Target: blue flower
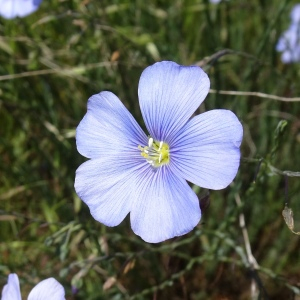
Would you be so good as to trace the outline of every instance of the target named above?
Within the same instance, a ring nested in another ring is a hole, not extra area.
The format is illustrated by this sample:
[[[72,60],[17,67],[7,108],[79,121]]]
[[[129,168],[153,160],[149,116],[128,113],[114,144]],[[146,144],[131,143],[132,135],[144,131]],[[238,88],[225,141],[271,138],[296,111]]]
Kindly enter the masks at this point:
[[[0,16],[1,16],[7,19],[11,19],[17,17],[24,17],[32,13],[37,10],[42,0],[0,0]]]
[[[63,286],[57,281],[53,278],[49,278],[42,281],[36,285],[28,295],[28,300],[65,300],[65,292]],[[8,283],[4,287],[2,293],[2,300],[21,300],[21,296],[19,280],[17,274],[10,274],[8,277]]]
[[[291,22],[295,24],[299,24],[300,22],[300,4],[296,4],[293,8],[290,14]]]
[[[279,52],[282,52],[281,59],[283,63],[288,63],[299,62],[300,60],[300,4],[296,5],[295,5],[291,12],[291,23],[289,28],[280,37],[276,46],[276,50]]]
[[[170,238],[188,233],[198,224],[201,214],[198,198],[188,184],[187,181],[208,189],[222,189],[229,185],[236,175],[240,161],[239,147],[242,139],[242,127],[236,116],[229,110],[212,110],[189,119],[208,94],[210,82],[205,72],[197,66],[181,66],[173,62],[165,61],[155,64],[145,69],[141,76],[138,90],[139,102],[144,121],[150,136],[147,136],[123,104],[113,93],[105,91],[91,97],[88,102],[88,111],[76,130],[76,139],[78,151],[89,160],[81,165],[76,171],[75,188],[78,195],[88,206],[93,217],[100,222],[108,226],[116,226],[130,213],[131,226],[134,232],[147,242],[160,242]]]

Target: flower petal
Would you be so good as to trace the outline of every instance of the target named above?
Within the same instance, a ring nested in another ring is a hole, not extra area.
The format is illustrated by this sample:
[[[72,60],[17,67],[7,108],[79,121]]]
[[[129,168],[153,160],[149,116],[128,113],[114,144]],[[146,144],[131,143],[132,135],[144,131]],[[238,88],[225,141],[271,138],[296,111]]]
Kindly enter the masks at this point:
[[[147,145],[148,140],[147,137],[133,117],[119,99],[112,92],[102,92],[91,97],[88,102],[88,111],[78,126],[76,132],[76,142],[79,153],[88,158],[97,158],[111,155],[112,151],[116,156],[125,154],[130,155],[129,151],[136,151],[139,144],[140,145]]]
[[[76,172],[75,185],[75,189],[80,198],[87,204],[93,217],[98,221],[108,226],[115,226],[121,223],[131,209],[132,205],[132,194],[137,184],[136,179],[143,168],[150,168],[150,166],[138,151],[136,157],[127,157],[127,159],[107,157],[103,157],[99,159],[93,159],[86,162],[79,167]]]
[[[0,16],[1,16],[7,19],[11,19],[17,17],[24,17],[32,13],[37,10],[42,0],[0,0]]]
[[[156,170],[156,172],[148,168],[139,184],[133,192],[135,193],[135,199],[130,216],[131,220],[131,225],[134,232],[147,242],[158,243],[176,236],[180,236],[185,234],[192,230],[198,223],[201,217],[201,213],[197,196],[192,190],[184,179],[176,176],[165,166]]]
[[[299,24],[300,22],[300,4],[296,4],[293,8],[290,14],[291,20],[293,25],[294,24]]]
[[[283,63],[287,63],[298,62],[300,61],[300,45],[299,36],[300,24],[291,24],[289,28],[282,34],[278,41],[276,46],[276,50],[283,53],[282,54],[281,59]]]
[[[151,136],[158,141],[168,141],[171,137],[175,135],[178,131],[188,120],[205,98],[209,90],[210,82],[208,77],[204,71],[199,67],[195,66],[181,66],[173,62],[168,61],[164,61],[155,64],[145,69],[142,74],[140,79],[138,92],[140,105],[143,117],[147,128]]]
[[[21,300],[20,286],[19,281],[17,274],[11,274],[8,276],[8,280],[7,283],[4,287],[2,292],[2,296],[1,299],[4,300]]]
[[[170,168],[177,174],[182,176],[187,180],[197,185],[205,188],[218,190],[224,188],[230,184],[236,175],[240,162],[240,152],[239,148],[242,140],[243,131],[242,126],[235,114],[228,110],[212,110],[194,117],[184,126],[170,146],[171,151],[170,156]]]
[[[42,281],[35,286],[30,293],[28,297],[28,300],[65,300],[65,292],[63,287],[58,281],[53,278],[49,278]]]
[[[292,53],[288,50],[287,50],[283,52],[281,56],[281,61],[286,64],[294,62],[293,61],[293,57]]]

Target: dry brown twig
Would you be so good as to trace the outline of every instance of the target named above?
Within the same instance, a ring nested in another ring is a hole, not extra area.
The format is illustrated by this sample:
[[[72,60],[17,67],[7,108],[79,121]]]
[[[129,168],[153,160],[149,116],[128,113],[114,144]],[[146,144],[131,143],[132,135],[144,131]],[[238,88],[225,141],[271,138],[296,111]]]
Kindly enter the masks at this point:
[[[280,101],[285,102],[298,102],[300,101],[300,97],[289,98],[287,97],[282,97],[274,95],[258,92],[238,91],[231,91],[219,90],[211,89],[210,88],[209,93],[225,95],[244,96],[250,96],[267,99]]]

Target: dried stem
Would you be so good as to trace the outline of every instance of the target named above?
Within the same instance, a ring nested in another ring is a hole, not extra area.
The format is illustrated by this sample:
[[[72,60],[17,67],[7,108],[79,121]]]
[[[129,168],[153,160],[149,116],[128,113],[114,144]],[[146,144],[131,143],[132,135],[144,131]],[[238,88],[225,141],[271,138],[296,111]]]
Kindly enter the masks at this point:
[[[225,95],[244,96],[252,96],[256,97],[263,98],[280,101],[287,102],[298,102],[300,101],[300,97],[290,98],[286,97],[282,97],[274,95],[259,92],[237,91],[232,91],[218,90],[210,89],[209,92],[211,93]]]

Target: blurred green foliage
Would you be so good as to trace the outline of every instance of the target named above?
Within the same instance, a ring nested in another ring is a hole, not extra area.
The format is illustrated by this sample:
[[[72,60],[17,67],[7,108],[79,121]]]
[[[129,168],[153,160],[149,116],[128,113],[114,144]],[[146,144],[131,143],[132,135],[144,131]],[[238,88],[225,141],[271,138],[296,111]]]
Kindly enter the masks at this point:
[[[95,221],[86,207],[76,195],[73,186],[75,170],[85,160],[77,153],[74,136],[76,127],[86,111],[87,98],[103,90],[109,90],[117,94],[143,126],[137,98],[138,79],[143,69],[158,60],[172,60],[184,65],[199,64],[209,73],[212,90],[260,92],[285,97],[300,97],[300,64],[283,65],[275,48],[279,36],[289,26],[289,12],[296,1],[278,0],[231,0],[215,5],[206,0],[155,0],[151,1],[101,0],[62,0],[58,1],[44,1],[37,12],[23,19],[6,20],[0,19],[0,280],[0,287],[5,284],[9,273],[15,272],[19,275],[23,294],[27,295],[32,286],[44,278],[54,277],[64,285],[68,299],[300,299],[300,283],[299,237],[290,232],[281,215],[285,202],[294,210],[296,232],[300,230],[300,177],[300,103],[262,98],[251,95],[226,95],[211,92],[197,113],[216,108],[230,109],[237,114],[244,126],[241,167],[233,184],[225,190],[209,192],[210,207],[203,210],[202,221],[195,230],[184,236],[155,245],[147,244],[132,233],[128,218],[118,227],[108,228]],[[208,191],[194,187],[203,206],[208,206]]]

